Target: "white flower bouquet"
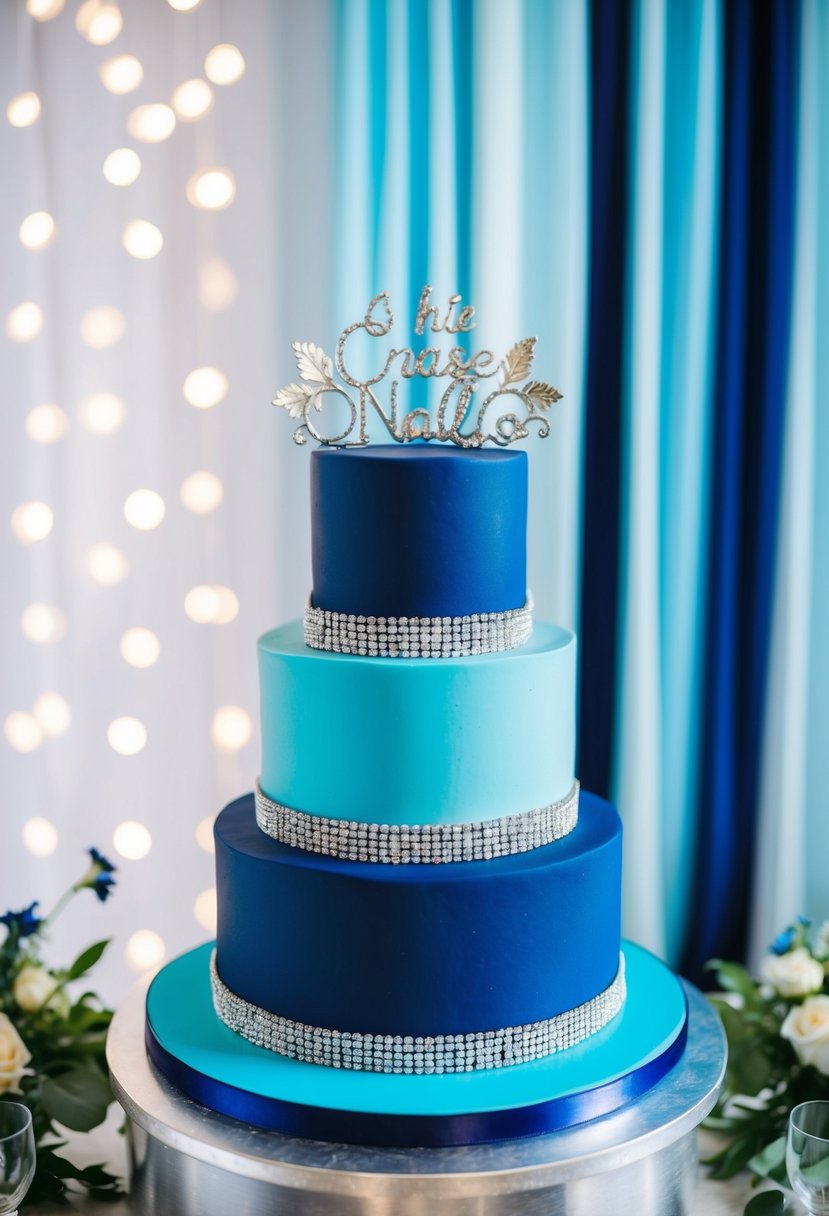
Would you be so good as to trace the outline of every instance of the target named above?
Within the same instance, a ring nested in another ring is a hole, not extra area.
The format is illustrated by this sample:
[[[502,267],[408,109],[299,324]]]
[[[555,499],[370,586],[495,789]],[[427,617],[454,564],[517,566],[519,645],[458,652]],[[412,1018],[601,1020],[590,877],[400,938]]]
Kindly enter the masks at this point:
[[[711,998],[722,1019],[728,1043],[728,1062],[724,1088],[706,1126],[725,1135],[725,1146],[707,1161],[715,1178],[728,1179],[746,1167],[756,1175],[756,1181],[766,1178],[786,1183],[786,1135],[789,1112],[801,1102],[829,1097],[829,921],[813,932],[811,922],[801,917],[776,938],[762,964],[758,981],[738,964],[713,959],[708,965],[727,996]],[[782,1210],[782,1196],[765,1192],[748,1203],[747,1216]]]

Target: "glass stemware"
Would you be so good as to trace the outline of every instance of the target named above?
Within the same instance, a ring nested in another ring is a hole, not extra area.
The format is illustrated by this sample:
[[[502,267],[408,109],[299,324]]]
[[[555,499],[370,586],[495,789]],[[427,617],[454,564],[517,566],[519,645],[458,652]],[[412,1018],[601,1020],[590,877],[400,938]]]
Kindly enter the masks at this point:
[[[28,1190],[35,1172],[36,1156],[31,1114],[27,1107],[19,1103],[10,1101],[0,1101],[0,1216],[15,1216],[19,1204]]]
[[[796,1195],[811,1216],[829,1216],[829,1101],[809,1101],[796,1106],[790,1114],[787,1138],[786,1162],[790,1183]]]

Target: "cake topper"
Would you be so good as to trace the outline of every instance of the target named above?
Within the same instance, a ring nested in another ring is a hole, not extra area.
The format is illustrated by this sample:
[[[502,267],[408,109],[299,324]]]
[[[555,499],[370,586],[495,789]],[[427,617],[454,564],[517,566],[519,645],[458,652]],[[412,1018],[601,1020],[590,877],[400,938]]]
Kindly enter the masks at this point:
[[[367,408],[370,404],[394,441],[404,443],[416,440],[448,441],[465,448],[477,448],[488,442],[504,447],[529,435],[529,424],[535,424],[540,438],[550,434],[546,412],[562,395],[556,388],[540,380],[529,380],[537,338],[525,338],[515,343],[499,363],[488,348],[470,354],[458,345],[445,352],[436,346],[427,346],[416,354],[411,347],[391,348],[379,373],[360,381],[345,362],[350,336],[361,331],[373,338],[384,338],[395,325],[387,291],[372,298],[362,320],[347,327],[340,335],[333,360],[319,347],[309,342],[292,343],[301,380],[279,390],[272,404],[286,409],[292,418],[303,420],[292,436],[297,445],[306,443],[308,435],[323,445],[348,447],[368,445]],[[468,305],[455,312],[463,297],[451,295],[444,314],[431,300],[431,287],[426,285],[421,292],[415,322],[415,333],[464,334],[475,328],[473,307]],[[416,378],[449,380],[439,400],[434,421],[429,410],[421,407],[402,412],[398,398],[401,382]],[[326,435],[316,415],[322,414],[327,394],[339,397],[347,406],[348,423],[340,432]],[[505,413],[488,422],[489,408],[498,398],[510,397],[521,402],[524,411]],[[374,389],[387,379],[390,387],[388,410],[382,405]],[[494,380],[496,386],[488,390],[475,414],[473,395]],[[474,430],[462,430],[468,419],[475,418]],[[334,379],[335,365],[341,384]]]

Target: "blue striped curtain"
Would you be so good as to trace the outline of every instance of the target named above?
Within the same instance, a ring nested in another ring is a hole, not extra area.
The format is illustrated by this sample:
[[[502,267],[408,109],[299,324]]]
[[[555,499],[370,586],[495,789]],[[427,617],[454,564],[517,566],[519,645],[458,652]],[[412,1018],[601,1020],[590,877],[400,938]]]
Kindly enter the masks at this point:
[[[828,749],[822,739],[829,717],[829,526],[829,487],[818,474],[821,453],[829,456],[829,410],[818,408],[829,352],[820,339],[829,316],[829,192],[829,5],[818,0],[340,0],[333,21],[336,256],[334,305],[337,326],[357,318],[376,291],[390,290],[400,331],[409,333],[420,288],[430,282],[438,300],[457,291],[479,308],[473,342],[501,352],[517,338],[536,332],[545,370],[565,391],[550,441],[533,446],[529,565],[540,615],[577,628],[581,646],[579,768],[584,785],[618,802],[625,826],[625,931],[695,975],[711,955],[759,952],[778,927],[800,912],[829,917]]]

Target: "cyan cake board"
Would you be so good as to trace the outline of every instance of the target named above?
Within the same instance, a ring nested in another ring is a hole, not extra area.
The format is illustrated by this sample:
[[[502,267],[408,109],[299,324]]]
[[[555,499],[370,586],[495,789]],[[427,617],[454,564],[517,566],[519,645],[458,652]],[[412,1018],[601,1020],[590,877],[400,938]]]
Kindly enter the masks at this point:
[[[129,1118],[132,1209],[140,1216],[228,1216],[341,1216],[433,1216],[437,1204],[442,1216],[617,1216],[620,1211],[635,1210],[638,1216],[683,1216],[690,1212],[697,1169],[696,1128],[714,1104],[725,1068],[725,1045],[719,1019],[695,988],[682,984],[688,1010],[687,1037],[682,1057],[658,1083],[624,1108],[586,1124],[547,1135],[461,1148],[405,1149],[345,1146],[269,1133],[215,1113],[185,1097],[151,1065],[144,1050],[146,983],[133,989],[113,1019],[108,1042],[108,1058],[115,1092]]]

